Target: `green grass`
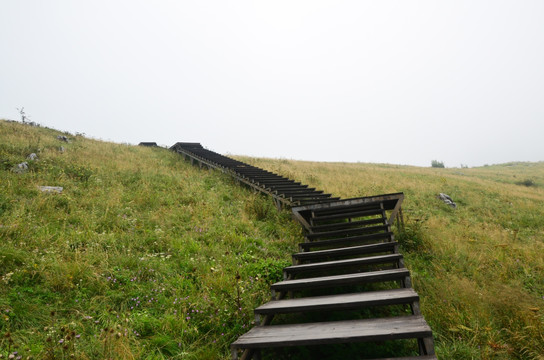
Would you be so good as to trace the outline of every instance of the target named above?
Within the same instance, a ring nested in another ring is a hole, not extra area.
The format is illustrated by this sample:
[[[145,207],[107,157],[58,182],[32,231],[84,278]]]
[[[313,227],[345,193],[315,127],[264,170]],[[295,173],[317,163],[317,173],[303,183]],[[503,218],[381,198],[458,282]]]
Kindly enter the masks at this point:
[[[238,157],[238,159],[296,179],[344,198],[402,191],[406,196],[403,206],[406,229],[396,237],[401,244],[407,266],[411,271],[414,286],[421,298],[422,312],[433,329],[438,355],[440,359],[544,359],[544,163],[513,163],[467,169],[442,169],[376,164],[322,163]],[[459,208],[453,209],[438,200],[437,195],[443,192],[451,196]],[[532,181],[529,187],[525,182],[526,178]]]
[[[57,131],[26,126],[16,123],[0,122],[0,157],[4,166],[0,173],[0,312],[0,354],[6,357],[14,351],[38,359],[78,358],[83,359],[109,358],[122,359],[210,359],[229,358],[228,345],[253,324],[252,309],[269,298],[269,284],[277,279],[288,262],[300,231],[287,212],[278,213],[270,201],[234,184],[231,179],[220,173],[193,168],[178,155],[164,149],[154,149],[100,142],[66,134],[73,140],[67,144],[56,140]],[[38,153],[39,161],[30,162],[28,173],[18,174],[10,170],[32,152]],[[63,194],[43,194],[38,189],[40,185],[63,186]]]
[[[45,359],[228,359],[230,343],[252,326],[252,310],[269,299],[269,284],[279,279],[300,239],[300,228],[291,218],[289,211],[277,212],[271,200],[241,187],[224,174],[194,168],[177,155],[164,149],[114,144],[12,122],[0,121],[0,354],[6,357],[15,351],[24,358]],[[372,164],[317,163],[240,157],[244,161],[281,173],[344,198],[404,191],[406,230],[397,235],[422,303],[422,310],[434,332],[438,356],[442,359],[543,359],[544,345],[544,163],[514,163],[467,169],[444,169]],[[29,172],[18,174],[11,170],[34,151],[40,159],[29,163]],[[455,211],[436,198],[441,191],[450,195],[459,206]],[[37,189],[39,185],[63,186],[63,194],[44,194]],[[70,144],[55,139],[60,134],[70,137]]]

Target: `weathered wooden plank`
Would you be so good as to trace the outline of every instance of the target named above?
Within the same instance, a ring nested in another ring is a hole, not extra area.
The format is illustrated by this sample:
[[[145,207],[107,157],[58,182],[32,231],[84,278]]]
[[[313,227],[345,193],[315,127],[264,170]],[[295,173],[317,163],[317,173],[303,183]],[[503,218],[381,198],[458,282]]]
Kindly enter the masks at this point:
[[[325,191],[321,190],[317,190],[314,188],[302,188],[296,189],[292,188],[290,189],[274,189],[275,192],[279,192],[285,195],[291,195],[291,194],[296,195],[300,195],[311,194],[309,195],[316,194],[321,194]]]
[[[313,288],[330,287],[351,285],[372,282],[381,282],[401,280],[409,276],[409,271],[405,268],[401,268],[399,269],[393,269],[358,273],[338,275],[291,280],[286,280],[272,284],[271,286],[272,290],[279,292],[288,291],[294,291]]]
[[[386,219],[381,217],[376,218],[371,218],[373,219],[354,221],[350,222],[346,221],[337,223],[321,225],[310,226],[310,231],[315,232],[331,231],[352,228],[369,225],[381,223],[382,224],[386,224]]]
[[[361,234],[384,231],[388,230],[388,225],[379,225],[377,226],[368,226],[349,229],[345,229],[329,231],[319,232],[314,232],[305,236],[310,240],[325,238],[337,237],[344,236]]]
[[[266,187],[270,187],[276,185],[300,185],[300,183],[293,180],[261,180],[263,179],[255,180],[255,179],[252,181],[268,186]]]
[[[380,240],[388,240],[392,239],[393,232],[382,232],[384,233],[379,233],[364,235],[349,237],[326,240],[315,241],[311,242],[299,243],[299,247],[307,251],[314,248],[331,247],[331,246],[338,247],[353,245],[362,243]]]
[[[372,306],[381,306],[399,304],[407,304],[420,300],[417,294],[412,288],[400,288],[396,289],[337,295],[320,296],[316,297],[274,300],[260,306],[254,310],[255,314],[263,315],[298,312],[315,311],[346,310]]]
[[[234,349],[278,347],[357,342],[378,341],[413,338],[423,338],[431,335],[431,330],[422,316],[404,316],[391,318],[343,321],[284,325],[257,326],[238,338],[230,347]]]
[[[307,188],[300,187],[296,188],[297,187],[291,187],[285,188],[279,187],[272,185],[266,185],[267,190],[268,190],[274,193],[278,193],[290,191],[296,191],[300,190],[303,191]]]
[[[279,189],[282,188],[287,188],[291,187],[298,188],[308,188],[308,185],[300,183],[301,182],[296,182],[293,180],[294,183],[290,183],[286,184],[283,183],[275,184],[270,185],[272,186]]]
[[[246,177],[252,179],[256,181],[264,181],[268,180],[273,181],[279,181],[286,180],[293,181],[293,180],[277,175],[255,175],[251,174],[253,175],[243,175]]]
[[[320,203],[325,203],[335,201],[339,199],[339,197],[329,197],[331,198],[312,199],[302,199],[294,201],[295,202],[293,203],[298,202],[302,204],[313,203],[311,204]]]
[[[325,193],[309,192],[311,193],[305,194],[289,194],[288,197],[295,199],[308,199],[313,198],[317,199],[331,196],[331,194]]]
[[[332,249],[296,253],[292,255],[293,259],[297,261],[309,261],[322,259],[335,258],[358,255],[381,253],[393,251],[398,244],[397,242],[386,242],[382,243],[356,246]]]
[[[381,202],[375,202],[371,203],[359,204],[354,205],[344,206],[338,206],[330,208],[324,209],[318,209],[312,210],[313,216],[323,216],[333,214],[344,213],[349,212],[369,210],[382,210],[382,206]]]
[[[355,198],[347,199],[340,200],[332,203],[324,204],[314,204],[301,206],[293,208],[293,211],[301,211],[325,209],[340,206],[347,206],[356,205],[375,202],[383,202],[386,210],[392,210],[395,206],[398,201],[404,198],[404,194],[401,192],[399,193],[395,193],[364,197]]]
[[[351,212],[344,212],[321,216],[317,216],[313,218],[314,222],[328,221],[333,220],[362,217],[365,216],[382,215],[382,209],[370,209],[368,210],[357,211]]]
[[[358,266],[363,266],[373,264],[398,263],[403,258],[401,254],[389,254],[385,255],[381,255],[350,259],[322,262],[289,266],[284,268],[283,270],[286,274],[293,275],[307,272],[324,271],[328,270]]]

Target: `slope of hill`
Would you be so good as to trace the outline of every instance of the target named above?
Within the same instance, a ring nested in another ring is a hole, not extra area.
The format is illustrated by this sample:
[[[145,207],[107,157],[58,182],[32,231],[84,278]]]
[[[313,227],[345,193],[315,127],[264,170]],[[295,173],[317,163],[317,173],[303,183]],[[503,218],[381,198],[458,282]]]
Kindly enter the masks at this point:
[[[403,191],[406,196],[403,206],[406,225],[403,233],[399,236],[407,266],[411,270],[415,288],[422,298],[422,310],[434,332],[439,359],[544,359],[544,163],[513,163],[467,169],[443,169],[373,164],[322,163],[236,157],[240,160],[299,180],[344,198],[399,191]],[[446,193],[458,204],[455,210],[436,198],[439,193]]]
[[[192,167],[178,155],[161,148],[148,148],[108,143],[47,129],[0,120],[0,354],[45,359],[73,358],[158,359],[229,359],[228,345],[253,323],[252,309],[268,300],[270,283],[279,279],[300,239],[300,230],[287,211],[277,213],[271,200],[240,187],[225,175]],[[542,359],[544,340],[544,163],[516,163],[468,169],[439,169],[373,164],[310,163],[285,160],[255,159],[242,157],[243,161],[283,174],[344,198],[401,191],[407,194],[404,205],[405,229],[398,237],[416,288],[422,299],[422,310],[435,335],[439,359]],[[440,192],[450,195],[459,207],[452,209],[436,198]],[[63,186],[62,194],[41,192],[39,186]],[[27,161],[28,170],[16,169],[17,164]],[[37,153],[38,160],[26,159],[32,153]],[[70,142],[56,139],[65,135]]]
[[[290,263],[290,255],[300,233],[298,225],[291,221],[289,212],[278,213],[270,201],[236,185],[225,175],[192,167],[176,154],[161,148],[147,148],[101,142],[48,129],[27,126],[19,123],[0,121],[0,335],[0,354],[6,358],[15,351],[24,358],[45,359],[75,358],[80,359],[216,359],[229,357],[229,344],[253,323],[252,310],[269,298],[269,284],[281,277],[281,269]],[[62,194],[40,192],[38,186],[62,186]],[[28,161],[28,170],[20,173],[13,171],[16,165]],[[33,152],[39,158],[33,161],[26,159]],[[70,139],[68,143],[58,139],[59,134]]]

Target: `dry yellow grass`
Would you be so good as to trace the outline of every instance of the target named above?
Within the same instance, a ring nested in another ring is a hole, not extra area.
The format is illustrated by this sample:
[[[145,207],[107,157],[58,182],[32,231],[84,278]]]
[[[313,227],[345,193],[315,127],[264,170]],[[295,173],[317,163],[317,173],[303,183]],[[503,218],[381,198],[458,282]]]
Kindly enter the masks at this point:
[[[404,248],[407,266],[411,269],[414,285],[422,300],[422,310],[433,328],[440,359],[542,359],[544,349],[544,163],[514,163],[477,168],[449,169],[425,168],[379,164],[327,163],[237,157],[243,161],[303,182],[332,194],[345,198],[403,191],[407,197],[403,205],[406,222],[406,234],[400,238]],[[439,193],[449,194],[459,204],[457,209],[450,208],[436,198]]]

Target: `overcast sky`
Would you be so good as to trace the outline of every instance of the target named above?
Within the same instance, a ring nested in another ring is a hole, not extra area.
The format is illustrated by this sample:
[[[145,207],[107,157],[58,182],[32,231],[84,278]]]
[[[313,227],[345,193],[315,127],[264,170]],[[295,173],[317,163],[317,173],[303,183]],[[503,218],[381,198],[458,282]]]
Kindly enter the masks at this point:
[[[433,159],[444,161],[447,167],[476,166],[513,161],[543,161],[544,153],[544,1],[476,1],[339,1],[291,1],[71,0],[0,0],[0,118],[21,119],[16,109],[23,106],[32,121],[61,130],[85,133],[88,137],[135,144],[147,140],[170,146],[179,141],[198,142],[219,153],[321,161],[372,162],[429,166]]]

